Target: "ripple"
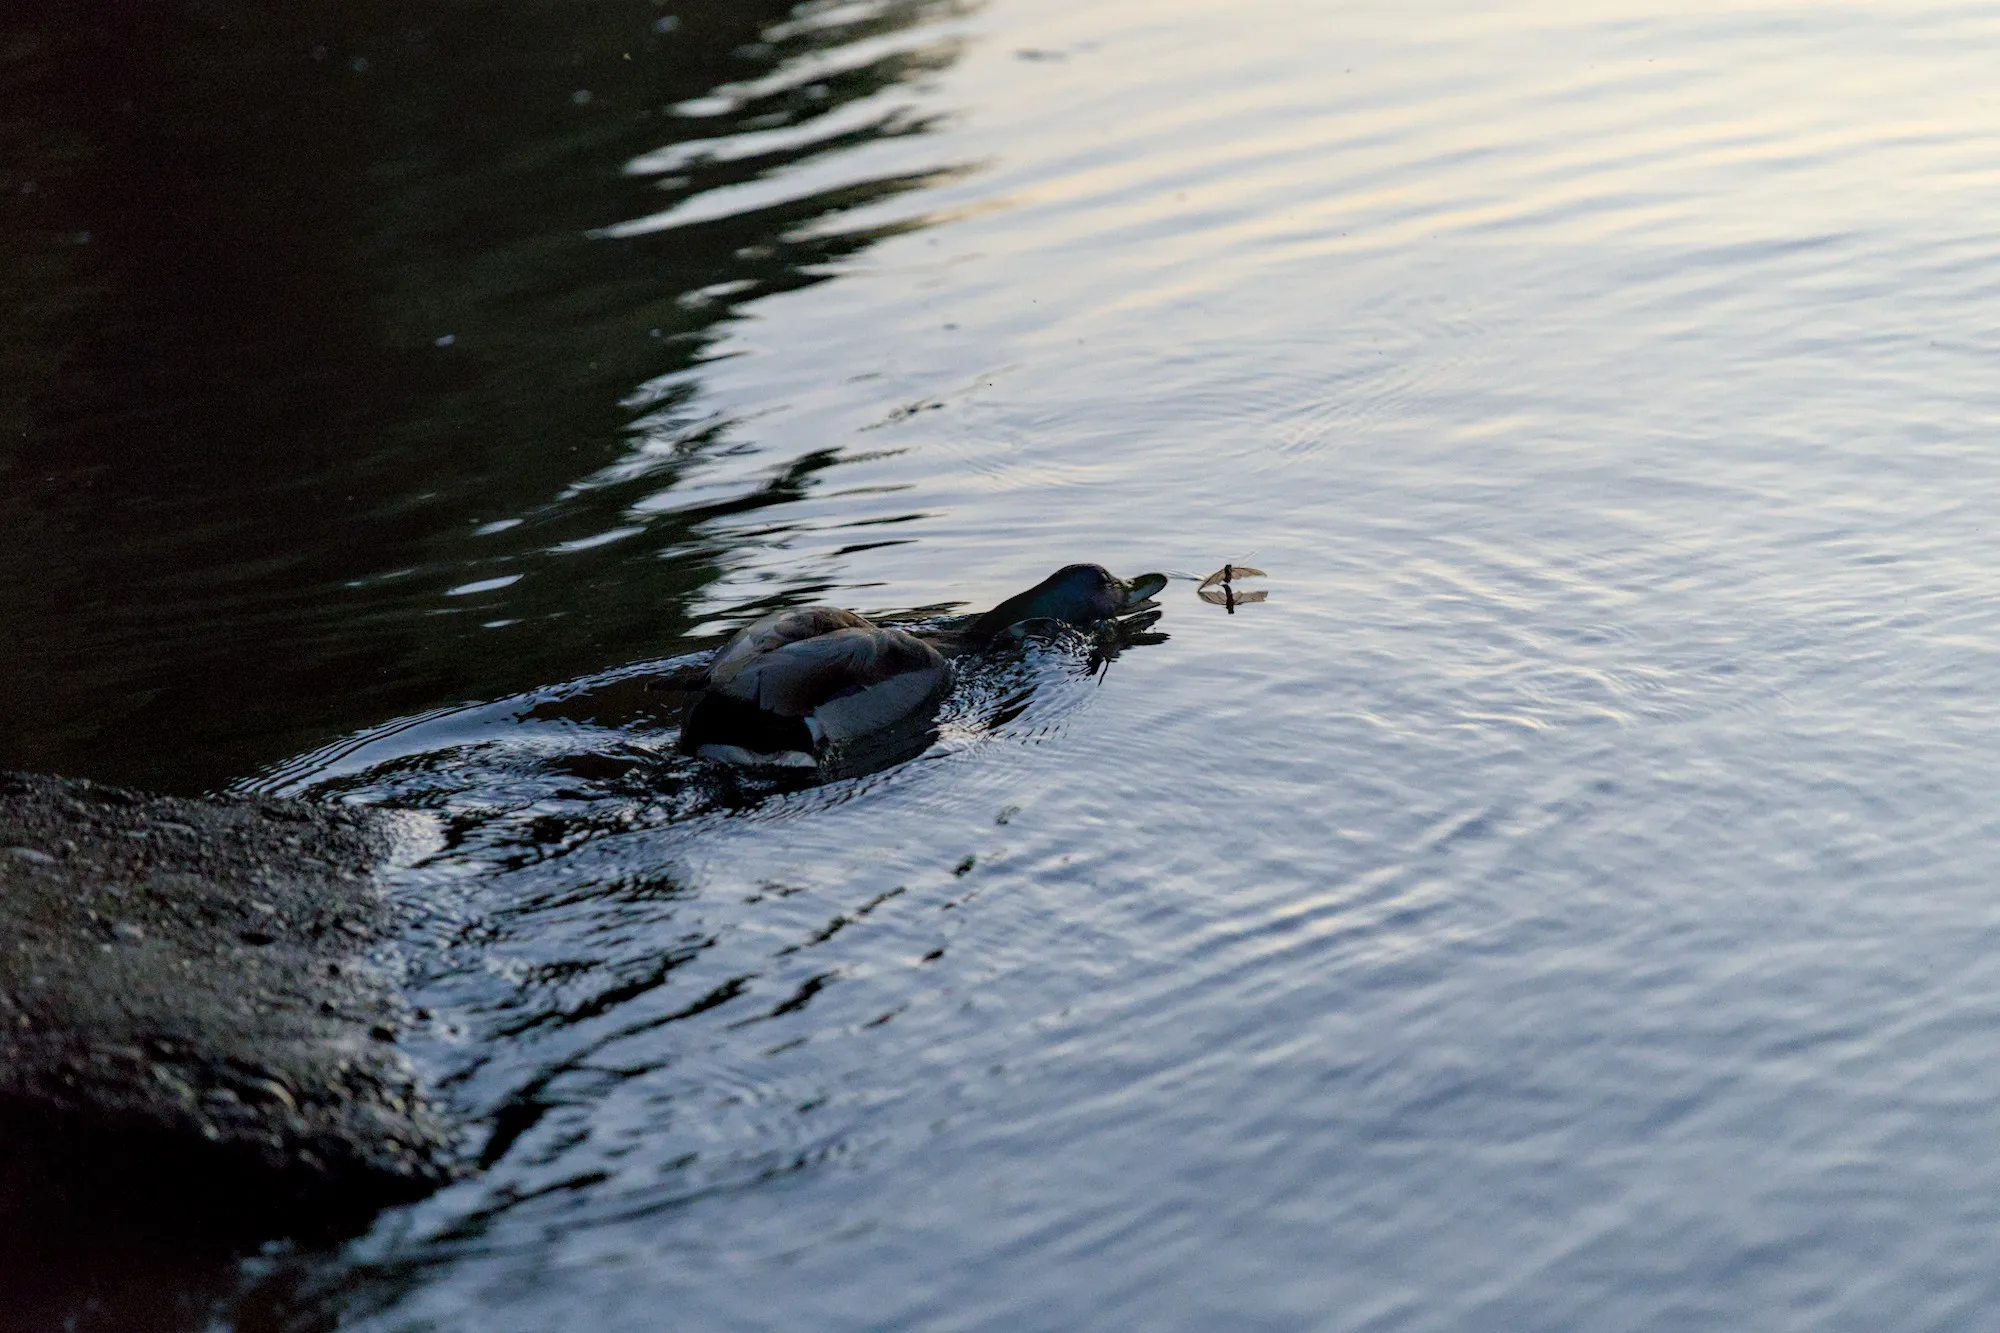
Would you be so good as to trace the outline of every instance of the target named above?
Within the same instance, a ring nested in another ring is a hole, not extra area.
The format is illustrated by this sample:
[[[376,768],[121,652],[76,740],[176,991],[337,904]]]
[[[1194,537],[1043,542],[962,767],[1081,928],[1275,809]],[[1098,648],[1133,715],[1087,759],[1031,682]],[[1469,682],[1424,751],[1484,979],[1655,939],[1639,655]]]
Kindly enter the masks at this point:
[[[424,594],[520,559],[594,660],[368,727],[268,771],[254,789],[428,810],[445,843],[394,876],[413,996],[443,1018],[412,1041],[483,1141],[485,1173],[384,1223],[337,1266],[349,1288],[414,1270],[381,1325],[573,1318],[862,1327],[1589,1326],[1956,1323],[1990,1306],[1995,957],[1991,881],[1995,545],[1990,216],[2000,190],[1986,9],[1440,9],[1004,5],[811,5],[777,21],[595,166],[629,193],[601,198],[595,250],[653,274],[633,343],[697,334],[699,351],[622,372],[611,446],[537,481],[464,562],[451,552],[388,564]],[[1231,617],[1172,584],[1156,640],[1121,653],[1077,635],[966,667],[923,754],[877,774],[807,787],[720,784],[674,752],[674,707],[642,686],[750,615],[811,597],[941,616],[1066,558],[1198,572],[1254,556],[1273,596]],[[653,603],[667,587],[684,614],[670,648]]]

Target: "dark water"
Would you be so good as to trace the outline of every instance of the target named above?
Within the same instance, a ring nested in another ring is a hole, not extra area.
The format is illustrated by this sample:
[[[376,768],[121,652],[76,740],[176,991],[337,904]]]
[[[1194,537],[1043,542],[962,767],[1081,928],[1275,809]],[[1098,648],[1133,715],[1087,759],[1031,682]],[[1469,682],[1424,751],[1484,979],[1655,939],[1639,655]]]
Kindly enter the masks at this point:
[[[128,1251],[58,1255],[48,1309],[85,1327],[434,1329],[685,1328],[1970,1329],[2000,1314],[2000,528],[1998,7],[1089,5],[380,6],[52,8],[6,21],[6,284],[24,315],[0,336],[9,392],[0,505],[0,761],[183,790],[249,787],[431,810],[439,837],[394,878],[409,993],[436,1018],[408,1040],[464,1117],[482,1173],[336,1250],[183,1261]],[[1072,559],[1198,575],[1231,560],[1269,569],[1270,600],[1228,613],[1171,584],[1156,640],[1106,659],[1081,640],[1040,644],[971,673],[920,759],[853,782],[725,800],[672,754],[673,710],[643,680],[767,607],[821,599],[892,615],[988,604]]]

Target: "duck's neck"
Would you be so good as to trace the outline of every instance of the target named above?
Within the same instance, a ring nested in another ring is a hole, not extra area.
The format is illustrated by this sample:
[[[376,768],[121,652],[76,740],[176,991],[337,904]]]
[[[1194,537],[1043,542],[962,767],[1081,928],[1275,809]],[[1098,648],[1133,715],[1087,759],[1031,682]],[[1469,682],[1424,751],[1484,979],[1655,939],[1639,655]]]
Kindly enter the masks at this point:
[[[947,659],[983,652],[991,647],[995,636],[975,634],[976,622],[972,625],[943,628],[926,629],[918,635]]]
[[[972,650],[985,649],[1012,626],[1027,620],[1042,618],[1068,619],[1064,612],[1070,609],[1052,591],[1047,583],[1012,596],[978,617],[960,632]]]
[[[1073,565],[1057,572],[1037,585],[1008,598],[963,626],[926,636],[947,656],[984,651],[1001,639],[1011,627],[1033,620],[1056,620],[1078,626],[1115,613],[1117,600],[1110,592],[1111,577],[1095,565]]]

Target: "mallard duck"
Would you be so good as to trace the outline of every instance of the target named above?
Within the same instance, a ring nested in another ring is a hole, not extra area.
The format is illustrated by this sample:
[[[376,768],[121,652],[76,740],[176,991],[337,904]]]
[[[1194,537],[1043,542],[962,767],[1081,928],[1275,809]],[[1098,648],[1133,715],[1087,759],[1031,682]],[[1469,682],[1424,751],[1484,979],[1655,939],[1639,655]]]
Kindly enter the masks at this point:
[[[1160,573],[1121,581],[1097,564],[1072,564],[961,626],[915,633],[876,624],[851,611],[819,606],[774,612],[740,629],[711,664],[684,718],[680,745],[689,754],[739,765],[817,767],[823,751],[927,714],[951,686],[951,658],[984,650],[1036,620],[1086,627],[1139,609],[1169,581]]]

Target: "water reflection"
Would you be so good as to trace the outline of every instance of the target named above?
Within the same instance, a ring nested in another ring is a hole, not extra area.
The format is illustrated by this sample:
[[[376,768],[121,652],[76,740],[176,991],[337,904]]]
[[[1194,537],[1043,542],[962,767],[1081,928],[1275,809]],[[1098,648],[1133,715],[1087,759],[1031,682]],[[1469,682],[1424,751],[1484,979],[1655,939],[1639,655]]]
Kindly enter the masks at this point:
[[[295,561],[236,605],[146,595],[257,666],[273,646],[386,644],[381,677],[282,681],[298,720],[244,712],[237,771],[345,736],[274,781],[434,812],[447,845],[397,884],[414,998],[438,1017],[409,1038],[480,1132],[486,1174],[390,1216],[339,1257],[273,1260],[239,1324],[504,1325],[918,1327],[1804,1327],[1982,1326],[2000,1305],[1992,1217],[2000,968],[1993,899],[1996,607],[1994,320],[1992,14],[1960,6],[1241,6],[1006,0],[961,26],[954,10],[810,51],[811,33],[905,12],[873,5],[681,15],[700,52],[608,47],[560,8],[451,38],[494,87],[375,106],[400,47],[324,40],[328,227],[374,246],[301,261],[316,293],[395,297],[346,316],[384,360],[382,391],[311,402],[271,379],[286,464],[236,450],[265,479],[342,477],[304,445],[327,435],[363,481],[414,459],[397,529],[295,515],[346,584]],[[1102,689],[1086,642],[1036,642],[963,683],[921,757],[861,778],[727,798],[676,757],[671,678],[716,631],[811,596],[941,616],[948,596],[989,601],[1032,551],[1205,571],[1233,551],[1283,577],[1273,602],[1170,609],[1173,641],[1117,656]],[[928,50],[950,60],[813,117],[815,83]],[[54,210],[38,262],[73,275],[100,253]],[[415,393],[409,432],[335,438],[340,412],[395,420]],[[148,679],[130,642],[105,635],[111,682]],[[232,35],[161,44],[199,72]],[[65,578],[31,569],[0,595],[26,604]],[[220,543],[281,520],[214,512]],[[326,384],[373,384],[329,352]],[[81,601],[65,625],[122,624]],[[99,706],[156,724],[129,692]],[[635,107],[628,75],[667,90]]]
[[[783,539],[782,512],[844,461],[836,446],[770,459],[738,420],[701,404],[701,377],[717,337],[757,299],[825,281],[878,240],[925,225],[923,210],[884,208],[962,165],[876,170],[868,146],[931,129],[907,90],[958,57],[941,25],[967,6],[926,0],[800,8],[778,0],[724,0],[669,17],[647,0],[578,7],[357,4],[329,11],[221,2],[198,9],[143,7],[109,16],[61,2],[0,16],[0,127],[9,149],[0,176],[0,270],[22,316],[0,340],[0,641],[0,766],[49,769],[178,790],[206,789],[358,729],[377,795],[438,811],[452,848],[484,837],[494,866],[525,865],[632,826],[759,799],[759,791],[704,788],[650,743],[678,714],[629,670],[591,678],[603,665],[698,646],[690,607],[743,545]],[[210,1318],[195,1259],[116,1260],[123,1248],[70,1237],[36,1261],[35,1307],[83,1327],[200,1327]],[[440,729],[479,729],[512,707],[503,762],[460,761],[492,738],[439,745]],[[606,983],[596,1005],[623,1003],[664,979],[671,960]],[[589,1002],[572,1012],[493,1022],[503,1037],[588,1018]],[[574,988],[624,964],[556,962],[548,974]],[[810,575],[771,583],[753,601],[779,605],[817,590]],[[630,887],[633,899],[670,900],[666,882]]]
[[[6,18],[14,122],[42,126],[1,195],[42,224],[6,232],[0,259],[32,291],[37,335],[0,344],[0,368],[30,412],[1,448],[12,480],[0,500],[0,616],[11,638],[0,695],[0,763],[196,790],[384,717],[463,697],[493,697],[662,649],[690,630],[689,604],[744,544],[783,539],[786,521],[718,528],[716,518],[785,507],[842,460],[831,446],[788,461],[763,458],[738,423],[700,404],[700,371],[719,332],[754,299],[822,281],[879,238],[923,225],[921,209],[884,217],[881,204],[956,169],[873,171],[867,145],[928,130],[905,89],[953,61],[958,47],[936,27],[964,7],[918,0],[815,8],[732,0],[666,19],[651,2],[588,7],[346,6],[337,14],[231,4],[96,23],[62,5]],[[763,590],[772,603],[811,594],[810,578]]]
[[[442,1019],[408,1038],[480,1135],[475,1158],[486,1175],[454,1189],[415,1246],[366,1247],[339,1260],[297,1255],[257,1279],[243,1327],[327,1325],[392,1306],[436,1268],[476,1255],[520,1254],[518,1225],[603,1231],[848,1158],[857,1150],[851,1116],[818,1115],[820,1099],[772,1084],[765,1060],[805,1048],[830,989],[865,975],[846,946],[867,931],[876,945],[918,926],[923,946],[897,945],[905,967],[925,968],[942,960],[950,941],[921,924],[978,898],[978,853],[957,855],[922,882],[854,881],[814,826],[815,820],[920,792],[991,746],[1031,748],[1061,733],[1128,650],[1166,642],[1157,608],[1086,630],[1039,631],[993,653],[960,659],[956,684],[929,725],[922,759],[860,775],[745,772],[679,755],[675,731],[682,691],[699,678],[707,655],[645,662],[496,703],[402,720],[307,756],[258,782],[257,789],[430,810],[443,831],[439,850],[398,885],[416,990]],[[725,828],[806,853],[806,864],[722,891],[703,863],[702,840]],[[897,1004],[836,1022],[864,1034],[896,1020]],[[968,618],[884,618],[940,633],[963,628]],[[608,1106],[623,1108],[608,1136],[602,1118]],[[992,818],[1002,828],[1019,811],[1001,807]]]

